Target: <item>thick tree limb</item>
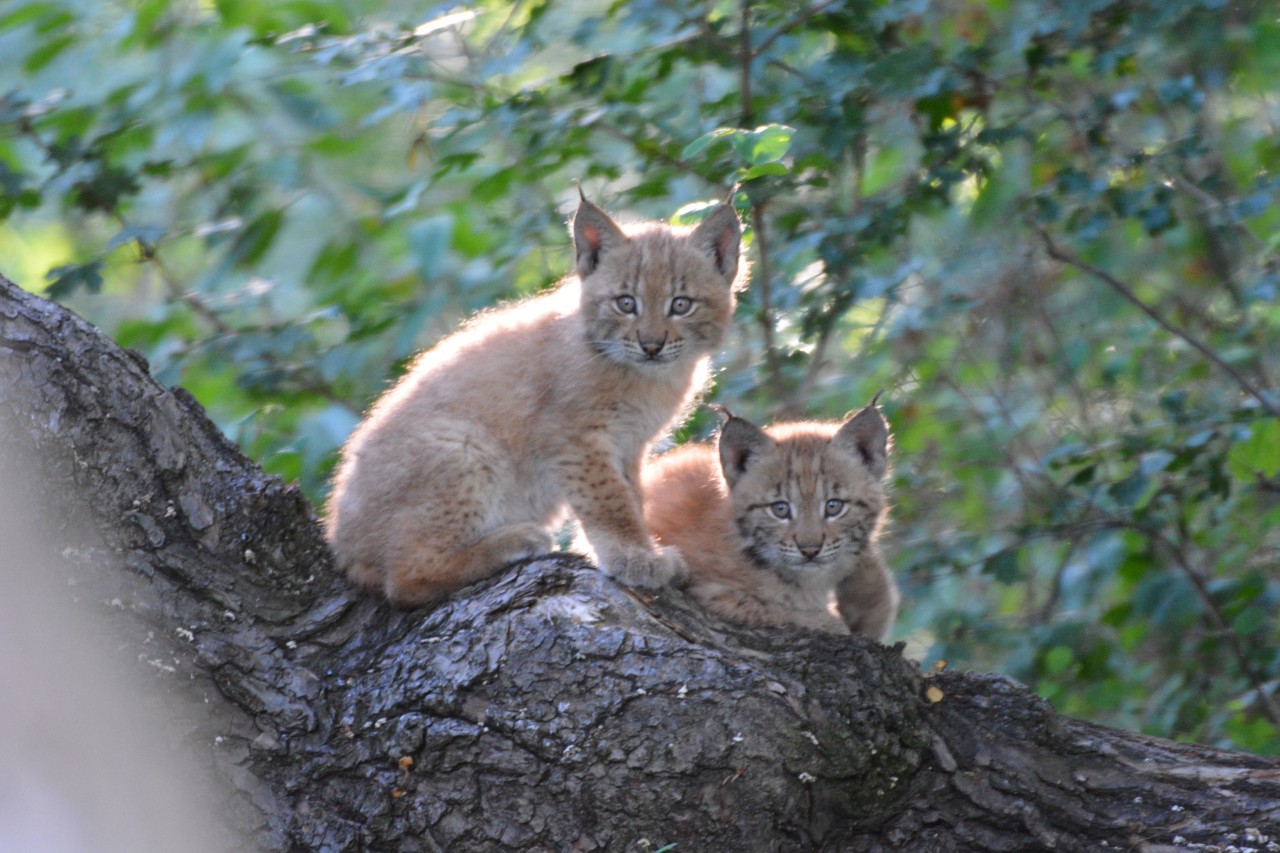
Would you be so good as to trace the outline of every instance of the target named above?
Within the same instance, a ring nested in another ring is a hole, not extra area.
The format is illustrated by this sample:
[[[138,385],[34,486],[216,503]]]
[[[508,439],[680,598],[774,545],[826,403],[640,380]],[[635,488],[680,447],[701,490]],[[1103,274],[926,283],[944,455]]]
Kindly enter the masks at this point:
[[[352,591],[333,569],[310,507],[297,491],[262,473],[221,436],[186,392],[157,386],[141,359],[120,350],[83,321],[0,280],[0,477],[18,477],[24,460],[38,459],[39,481],[23,497],[42,517],[59,519],[58,541],[43,546],[84,611],[121,634],[118,649],[170,697],[169,723],[207,772],[222,825],[267,850],[633,850],[678,841],[680,850],[1096,850],[1103,847],[1144,850],[1280,849],[1280,762],[1124,733],[1061,717],[1020,686],[997,676],[957,673],[924,677],[899,652],[861,639],[733,628],[701,617],[677,591],[647,601],[570,556],[534,561],[468,590],[437,609],[397,612]]]

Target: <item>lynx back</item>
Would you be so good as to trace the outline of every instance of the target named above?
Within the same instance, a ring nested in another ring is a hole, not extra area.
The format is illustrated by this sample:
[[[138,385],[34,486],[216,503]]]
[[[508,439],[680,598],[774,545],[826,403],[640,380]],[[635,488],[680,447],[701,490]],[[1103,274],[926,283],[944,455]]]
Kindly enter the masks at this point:
[[[730,324],[739,272],[740,225],[732,206],[720,205],[692,230],[651,223],[622,227],[584,197],[572,222],[576,274],[551,292],[480,315],[418,358],[408,373],[377,401],[343,448],[326,513],[327,536],[342,566],[359,583],[380,588],[395,604],[414,605],[438,599],[511,563],[549,551],[552,531],[571,513],[576,515],[602,569],[626,583],[653,587],[684,573],[678,553],[655,545],[645,524],[638,485],[640,461],[654,439],[683,415],[705,382],[709,354],[719,346]]]

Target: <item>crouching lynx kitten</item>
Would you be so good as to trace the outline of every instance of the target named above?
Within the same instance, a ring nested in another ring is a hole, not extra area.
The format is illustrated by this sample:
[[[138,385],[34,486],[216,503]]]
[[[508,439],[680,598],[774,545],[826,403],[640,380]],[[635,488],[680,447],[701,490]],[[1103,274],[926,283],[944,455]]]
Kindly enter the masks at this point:
[[[880,641],[887,635],[897,614],[898,590],[880,555],[876,540],[886,510],[884,486],[889,446],[887,424],[873,402],[844,423],[804,422],[775,425],[765,430],[730,414],[720,433],[717,450],[708,445],[687,446],[650,461],[643,473],[647,521],[658,542],[678,548],[690,569],[687,592],[708,610],[739,623],[768,626],[793,624],[834,633],[858,632]]]
[[[632,585],[657,587],[685,573],[677,551],[656,546],[643,520],[638,467],[651,442],[684,412],[706,379],[708,354],[719,346],[731,321],[739,262],[740,224],[731,205],[717,206],[695,229],[679,229],[651,223],[622,228],[583,197],[572,223],[576,274],[553,291],[480,316],[418,358],[409,373],[380,398],[344,446],[326,512],[327,535],[339,562],[356,582],[381,588],[392,602],[403,605],[426,603],[492,574],[510,562],[550,551],[553,531],[572,509],[604,572]]]

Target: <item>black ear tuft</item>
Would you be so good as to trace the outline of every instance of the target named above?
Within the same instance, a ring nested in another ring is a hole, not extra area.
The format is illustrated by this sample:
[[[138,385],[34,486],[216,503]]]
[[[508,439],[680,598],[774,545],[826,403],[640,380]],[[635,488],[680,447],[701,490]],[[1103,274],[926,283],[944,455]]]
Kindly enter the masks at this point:
[[[741,226],[734,208],[726,203],[718,206],[694,229],[689,238],[692,244],[711,258],[716,269],[730,285],[736,277],[739,261],[741,234]]]
[[[601,209],[586,199],[579,186],[581,199],[572,224],[572,229],[575,251],[575,270],[580,278],[585,279],[596,270],[602,257],[609,251],[627,242],[627,238],[619,226]]]
[[[735,417],[727,407],[721,404],[715,403],[708,403],[707,407],[711,409],[720,419],[722,425]]]
[[[746,471],[768,452],[774,444],[771,438],[762,430],[744,419],[730,415],[721,430],[718,440],[719,455],[726,482],[732,488]]]
[[[840,427],[833,440],[847,451],[859,457],[875,477],[883,479],[888,467],[888,450],[889,436],[887,423],[874,403],[859,411]]]

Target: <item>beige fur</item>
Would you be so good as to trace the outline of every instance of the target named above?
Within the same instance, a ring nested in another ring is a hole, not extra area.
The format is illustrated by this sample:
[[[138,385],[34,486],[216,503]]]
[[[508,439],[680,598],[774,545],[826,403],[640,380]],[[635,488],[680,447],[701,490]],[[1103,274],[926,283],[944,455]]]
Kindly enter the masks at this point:
[[[898,590],[883,561],[876,541],[886,510],[884,483],[889,448],[887,424],[873,404],[842,424],[822,422],[779,424],[764,430],[730,415],[715,446],[690,445],[649,461],[642,473],[647,522],[658,542],[678,548],[689,566],[688,593],[711,612],[741,623],[766,626],[793,624],[834,633],[859,632],[880,641],[887,635],[897,614]]]
[[[719,346],[731,321],[739,260],[740,225],[731,205],[718,206],[695,230],[643,224],[622,229],[584,197],[572,222],[577,274],[553,291],[479,316],[417,359],[409,373],[379,400],[343,448],[326,514],[328,538],[341,564],[356,582],[381,588],[395,604],[414,605],[438,599],[511,563],[552,549],[551,533],[573,511],[604,572],[632,585],[656,587],[684,574],[683,563],[674,549],[656,547],[644,522],[638,484],[639,463],[653,440],[683,414],[706,380],[708,354]]]

